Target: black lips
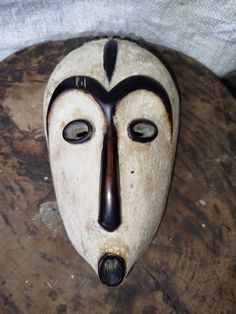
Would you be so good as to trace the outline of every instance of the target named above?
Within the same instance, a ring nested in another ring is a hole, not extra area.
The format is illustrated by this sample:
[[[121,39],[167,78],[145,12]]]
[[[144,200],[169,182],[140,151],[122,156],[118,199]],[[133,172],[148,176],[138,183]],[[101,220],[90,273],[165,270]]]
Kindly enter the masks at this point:
[[[123,280],[125,275],[126,269],[125,263],[124,259],[117,255],[108,253],[108,254],[103,255],[100,259],[98,265],[98,272],[101,282],[108,286],[116,286],[120,284]]]

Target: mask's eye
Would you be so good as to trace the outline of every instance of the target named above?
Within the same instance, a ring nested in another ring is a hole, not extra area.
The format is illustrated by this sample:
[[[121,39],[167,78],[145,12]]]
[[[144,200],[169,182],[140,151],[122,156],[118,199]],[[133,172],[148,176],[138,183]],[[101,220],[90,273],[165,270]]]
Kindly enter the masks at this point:
[[[128,127],[128,134],[130,138],[134,141],[145,143],[146,142],[152,141],[157,136],[158,132],[157,126],[152,122],[148,120],[144,119],[138,119],[131,122]]]
[[[66,141],[73,144],[82,143],[88,141],[91,137],[93,133],[93,128],[89,121],[83,120],[75,120],[73,121],[72,121],[65,126],[63,132],[63,137],[65,140]]]

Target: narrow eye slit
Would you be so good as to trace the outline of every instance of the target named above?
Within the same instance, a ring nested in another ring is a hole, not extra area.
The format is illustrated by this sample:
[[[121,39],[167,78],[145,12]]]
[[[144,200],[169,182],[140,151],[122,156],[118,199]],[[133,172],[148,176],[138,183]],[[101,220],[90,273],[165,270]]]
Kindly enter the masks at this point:
[[[63,136],[64,140],[70,143],[74,144],[83,143],[89,140],[91,137],[93,133],[93,128],[90,122],[89,121],[80,119],[81,120],[75,120],[70,122],[64,127],[63,132]]]
[[[130,138],[134,141],[145,143],[146,142],[152,141],[157,136],[158,132],[157,126],[151,121],[150,120],[142,119],[138,119],[131,122],[128,127],[128,134]]]

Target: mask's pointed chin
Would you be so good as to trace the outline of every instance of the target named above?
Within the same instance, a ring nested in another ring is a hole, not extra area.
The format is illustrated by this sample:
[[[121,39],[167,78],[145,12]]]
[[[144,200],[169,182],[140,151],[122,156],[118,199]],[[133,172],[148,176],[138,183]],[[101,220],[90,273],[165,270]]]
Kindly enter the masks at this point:
[[[109,253],[107,253],[100,258],[98,265],[98,274],[100,279],[102,283],[108,286],[118,286],[123,280],[125,276],[126,272],[126,266],[125,262],[123,258],[117,255]]]

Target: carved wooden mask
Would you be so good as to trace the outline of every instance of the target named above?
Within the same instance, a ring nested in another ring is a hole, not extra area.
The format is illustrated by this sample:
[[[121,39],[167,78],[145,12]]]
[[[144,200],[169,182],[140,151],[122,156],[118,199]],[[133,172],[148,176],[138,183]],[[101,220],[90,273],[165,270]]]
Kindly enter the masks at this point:
[[[46,89],[44,101],[44,120],[52,173],[58,205],[67,233],[74,247],[79,253],[94,269],[103,283],[112,286],[120,284],[131,268],[150,243],[158,227],[164,210],[170,184],[178,132],[179,110],[179,100],[176,87],[168,71],[156,56],[132,42],[118,39],[114,40],[102,39],[89,42],[68,54],[57,66],[51,76]]]

